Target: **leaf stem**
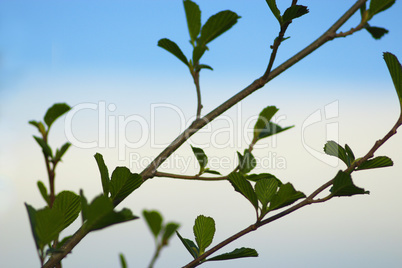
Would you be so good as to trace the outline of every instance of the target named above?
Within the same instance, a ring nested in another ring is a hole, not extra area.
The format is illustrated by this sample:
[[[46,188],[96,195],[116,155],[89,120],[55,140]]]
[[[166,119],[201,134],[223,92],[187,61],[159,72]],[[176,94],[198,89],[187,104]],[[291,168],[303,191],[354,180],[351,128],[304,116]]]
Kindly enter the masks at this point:
[[[154,265],[156,261],[159,256],[161,250],[163,246],[160,244],[158,245],[157,246],[157,247],[150,263],[148,267],[149,268],[153,268]]]
[[[196,120],[200,119],[202,106],[201,97],[200,82],[199,75],[200,71],[195,71],[193,75],[193,78],[196,89],[197,97],[197,107]]]

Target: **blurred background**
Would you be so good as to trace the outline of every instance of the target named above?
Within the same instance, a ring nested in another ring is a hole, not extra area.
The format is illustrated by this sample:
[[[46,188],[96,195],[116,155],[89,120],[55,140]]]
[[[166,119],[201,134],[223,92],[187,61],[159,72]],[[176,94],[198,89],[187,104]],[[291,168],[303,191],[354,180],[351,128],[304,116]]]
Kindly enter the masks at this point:
[[[42,152],[32,137],[37,134],[28,120],[41,120],[49,107],[58,102],[65,102],[76,108],[53,124],[49,139],[54,149],[69,140],[73,144],[56,171],[56,191],[69,190],[78,193],[81,188],[89,200],[102,192],[99,172],[93,156],[96,152],[103,154],[110,173],[117,166],[125,166],[138,173],[194,119],[196,108],[196,93],[191,77],[185,66],[170,54],[157,46],[158,40],[165,37],[175,41],[189,57],[191,50],[182,1],[89,0],[85,1],[16,1],[0,1],[0,247],[0,258],[3,267],[39,267],[24,201],[38,209],[45,205],[36,186],[37,180],[47,181]],[[248,145],[256,117],[265,106],[274,105],[280,108],[275,120],[282,126],[296,125],[291,129],[273,138],[263,139],[253,153],[260,163],[254,171],[272,173],[284,182],[289,182],[307,195],[332,178],[344,165],[320,154],[327,139],[337,139],[343,146],[346,142],[358,157],[363,156],[377,140],[383,137],[395,123],[399,113],[398,99],[382,55],[387,50],[402,59],[401,2],[397,2],[392,8],[378,14],[370,24],[390,30],[381,40],[375,40],[364,30],[346,38],[340,38],[328,43],[234,107],[189,140],[163,165],[160,171],[192,175],[198,172],[198,164],[192,154],[190,144],[203,148],[210,159],[209,167],[227,175],[237,164],[236,150],[242,152]],[[242,246],[255,248],[260,254],[259,258],[206,263],[203,267],[349,267],[402,267],[402,216],[400,211],[402,179],[402,137],[398,133],[375,154],[390,156],[394,162],[394,167],[360,172],[353,175],[356,185],[370,191],[370,195],[333,199],[326,203],[309,206],[236,241],[218,253],[225,253]],[[241,18],[233,28],[211,43],[201,62],[215,69],[200,72],[204,115],[245,87],[264,73],[271,51],[269,47],[280,30],[265,1],[199,0],[203,23],[213,14],[226,9],[236,12]],[[146,182],[118,207],[129,207],[139,217],[143,208],[160,210],[165,220],[179,222],[181,236],[193,239],[192,228],[196,217],[201,214],[213,217],[216,223],[215,244],[254,222],[253,207],[226,182],[195,182],[156,178]],[[124,253],[130,267],[147,267],[154,250],[153,239],[144,221],[140,219],[91,233],[83,240],[63,262],[64,267],[119,267],[118,253]],[[280,46],[275,66],[288,59],[324,32],[351,6],[353,1],[313,1],[298,2],[309,7],[310,13],[296,20],[290,25],[287,35],[291,37]],[[170,246],[162,252],[155,267],[180,267],[193,259],[175,236]],[[360,23],[358,13],[341,30],[346,31]],[[80,226],[78,220],[61,235],[70,235]],[[287,7],[282,3],[278,6],[283,12]]]

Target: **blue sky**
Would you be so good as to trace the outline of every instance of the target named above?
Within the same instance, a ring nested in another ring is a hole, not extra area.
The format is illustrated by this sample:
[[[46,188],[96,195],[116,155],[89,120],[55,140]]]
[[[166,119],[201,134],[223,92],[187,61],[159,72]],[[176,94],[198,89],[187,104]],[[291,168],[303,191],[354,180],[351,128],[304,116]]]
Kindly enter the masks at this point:
[[[195,91],[187,69],[181,62],[156,45],[159,39],[166,37],[176,42],[188,56],[190,47],[182,1],[102,1],[20,1],[0,1],[0,138],[3,142],[0,151],[0,224],[6,232],[0,232],[0,258],[6,267],[32,267],[38,264],[23,202],[39,207],[44,205],[36,189],[36,181],[44,178],[45,173],[40,152],[31,136],[37,134],[27,121],[42,118],[47,108],[56,102],[67,102],[72,106],[90,104],[98,105],[98,110],[88,110],[77,113],[72,124],[72,132],[82,141],[97,141],[100,103],[115,105],[115,110],[106,112],[107,127],[113,126],[110,120],[140,115],[156,131],[141,148],[124,150],[124,160],[118,159],[120,149],[109,142],[122,133],[128,141],[137,142],[144,130],[138,121],[115,130],[116,137],[108,133],[106,146],[86,149],[72,147],[58,171],[57,189],[84,190],[90,199],[101,192],[99,177],[93,157],[95,152],[103,153],[109,167],[124,165],[139,173],[129,156],[138,153],[144,159],[151,159],[162,149],[153,147],[152,142],[167,143],[177,136],[181,115],[187,120],[193,116],[196,109]],[[297,126],[278,137],[277,145],[267,141],[276,161],[286,159],[286,169],[270,167],[277,176],[308,193],[329,179],[343,166],[331,167],[313,157],[302,145],[302,137],[310,148],[319,151],[326,142],[328,123],[336,123],[339,128],[339,140],[362,154],[393,125],[399,109],[392,83],[382,58],[382,52],[390,51],[402,59],[401,2],[397,1],[394,7],[376,16],[371,25],[387,28],[390,32],[382,40],[375,40],[365,31],[330,42],[287,71],[224,115],[228,119],[212,123],[211,133],[201,133],[192,139],[191,143],[210,141],[222,143],[233,137],[234,143],[222,149],[212,146],[205,150],[212,156],[235,158],[235,151],[246,148],[242,130],[248,119],[256,115],[267,105],[276,105],[280,108],[281,124]],[[335,267],[378,266],[399,267],[402,262],[400,254],[402,217],[395,212],[390,204],[399,204],[402,200],[399,193],[402,158],[395,148],[402,148],[402,139],[397,135],[379,151],[380,155],[388,155],[396,162],[394,167],[356,175],[357,183],[372,192],[370,196],[332,200],[327,204],[309,208],[245,238],[228,249],[244,246],[255,247],[261,256],[248,264],[258,267],[267,263],[277,267]],[[232,10],[242,17],[234,27],[212,43],[202,62],[213,67],[215,71],[203,70],[200,77],[205,114],[246,86],[264,72],[270,52],[269,47],[278,32],[278,24],[264,1],[199,0],[203,23],[211,15],[226,9]],[[252,209],[226,183],[208,184],[155,179],[146,184],[123,204],[139,215],[143,208],[161,210],[167,219],[182,222],[182,234],[190,238],[192,225],[197,214],[212,215],[217,223],[217,242],[251,223]],[[145,267],[151,255],[153,240],[141,220],[90,234],[65,262],[65,267],[89,266],[118,267],[117,254],[124,251],[131,266]],[[294,21],[287,33],[291,38],[281,45],[275,66],[293,55],[320,35],[351,5],[351,1],[313,1],[298,1],[309,6],[310,14]],[[175,267],[188,261],[189,256],[176,239],[162,255],[158,267]],[[304,129],[303,124],[315,112],[336,101],[339,109],[337,117]],[[50,143],[58,146],[66,141],[66,121],[60,120],[53,127]],[[210,264],[204,267],[243,267],[247,261],[232,261],[224,265]],[[355,16],[341,30],[345,31],[359,23],[359,16]],[[188,144],[178,151],[178,155],[192,157]],[[271,155],[265,150],[256,150],[254,154],[262,159]],[[346,263],[334,260],[333,251]],[[177,166],[165,171],[183,172]],[[292,252],[293,258],[283,255],[286,250]],[[197,170],[193,167],[184,173],[191,174]],[[220,128],[227,128],[228,132],[216,133]],[[283,12],[285,7],[281,0],[279,7]],[[222,167],[222,173],[231,171]],[[21,250],[27,256],[21,259]]]

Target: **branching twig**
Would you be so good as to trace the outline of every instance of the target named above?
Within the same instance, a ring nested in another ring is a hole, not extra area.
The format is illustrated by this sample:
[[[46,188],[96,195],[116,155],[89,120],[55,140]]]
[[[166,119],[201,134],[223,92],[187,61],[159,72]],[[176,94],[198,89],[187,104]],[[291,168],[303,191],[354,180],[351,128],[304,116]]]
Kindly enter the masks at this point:
[[[352,7],[321,36],[308,46],[295,55],[273,70],[271,71],[273,60],[271,56],[270,62],[263,76],[253,82],[248,86],[219,106],[205,116],[193,122],[193,124],[182,133],[164,150],[156,157],[152,163],[141,172],[141,175],[144,181],[154,176],[157,169],[163,162],[187,140],[195,133],[217,117],[254,92],[262,87],[271,80],[292,66],[324,44],[328,41],[333,39],[336,32],[367,0],[358,0]],[[49,260],[42,266],[45,268],[51,268],[67,255],[81,240],[87,233],[81,227],[61,249],[63,252],[53,254]],[[275,58],[276,52],[275,47],[273,47],[273,55]],[[280,213],[272,217],[281,217]],[[267,220],[264,220],[258,224],[261,224]],[[308,201],[302,201],[300,204]],[[281,40],[277,38],[278,42]],[[294,0],[292,4],[296,2]]]
[[[334,35],[334,38],[345,37],[346,37],[353,34],[358,31],[362,30],[364,27],[366,23],[366,22],[362,20],[359,25],[353,28],[352,28],[348,31],[344,32],[340,32]]]
[[[258,228],[285,216],[307,205],[315,203],[320,203],[325,202],[333,198],[333,195],[331,194],[324,198],[314,200],[315,197],[333,184],[333,179],[318,188],[304,200],[281,212],[266,219],[249,226],[241,231],[223,241],[186,265],[182,268],[188,268],[195,267],[201,264],[202,261],[215,252],[225,246],[237,239],[248,233],[258,229]],[[402,125],[402,111],[401,114],[397,121],[390,131],[381,139],[377,141],[365,156],[358,161],[354,162],[351,166],[347,168],[344,172],[351,173],[359,166],[370,158],[373,157],[375,152],[390,138],[397,133],[397,129]]]
[[[157,168],[175,151],[188,139],[195,133],[217,117],[242,100],[254,92],[262,87],[271,80],[292,66],[327,42],[333,39],[336,32],[367,0],[358,0],[352,7],[321,36],[308,46],[295,55],[273,70],[269,71],[273,64],[269,64],[267,69],[263,76],[256,80],[248,86],[222,104],[202,118],[196,121],[173,141],[168,147],[157,156],[151,164],[142,171],[141,176],[145,179],[152,178]],[[273,49],[273,53],[277,53]]]

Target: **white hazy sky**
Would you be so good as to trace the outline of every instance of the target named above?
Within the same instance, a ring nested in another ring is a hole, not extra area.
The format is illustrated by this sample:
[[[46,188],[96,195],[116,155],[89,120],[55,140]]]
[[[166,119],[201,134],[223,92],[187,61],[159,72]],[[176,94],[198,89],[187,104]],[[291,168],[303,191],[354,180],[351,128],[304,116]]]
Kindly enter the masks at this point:
[[[179,129],[193,117],[196,109],[195,91],[186,67],[170,54],[156,46],[158,39],[166,37],[177,42],[187,56],[191,52],[182,1],[140,0],[98,1],[44,1],[0,1],[0,208],[0,259],[3,267],[38,267],[39,263],[23,202],[38,207],[45,206],[36,187],[37,180],[47,181],[41,152],[32,137],[37,132],[27,121],[41,119],[48,107],[57,102],[65,102],[76,107],[76,114],[71,119],[64,117],[53,125],[49,141],[56,148],[73,137],[76,141],[57,170],[56,191],[83,189],[89,200],[101,192],[101,183],[93,155],[97,152],[103,153],[110,172],[117,166],[126,166],[137,173],[179,133]],[[366,31],[327,44],[233,108],[204,131],[194,136],[189,143],[203,146],[210,159],[210,166],[226,174],[236,165],[236,152],[247,147],[247,131],[260,111],[270,104],[280,108],[277,118],[281,126],[296,125],[275,139],[265,139],[254,153],[261,163],[254,172],[270,172],[307,194],[333,177],[344,165],[330,166],[319,156],[327,139],[336,139],[351,146],[357,156],[361,156],[392,127],[398,115],[399,107],[395,91],[382,56],[383,51],[392,52],[402,60],[401,2],[397,1],[393,8],[373,18],[372,26],[386,27],[390,32],[381,40],[373,40]],[[392,267],[402,267],[402,217],[398,209],[401,204],[402,136],[396,135],[378,151],[378,155],[389,155],[394,161],[394,167],[354,174],[355,184],[370,191],[370,195],[334,199],[327,203],[308,207],[238,240],[221,252],[230,251],[237,247],[253,247],[261,254],[258,258],[208,264],[204,267]],[[202,62],[213,67],[214,71],[202,70],[201,79],[204,113],[209,111],[246,86],[264,72],[270,51],[269,47],[278,31],[278,25],[264,1],[199,0],[203,23],[210,16],[224,9],[232,10],[242,17],[232,29],[212,43]],[[192,226],[197,215],[202,214],[214,217],[217,228],[214,244],[253,223],[253,208],[226,182],[213,183],[180,181],[159,178],[148,181],[122,204],[139,216],[143,209],[159,209],[166,219],[181,223],[182,236],[193,239]],[[124,252],[130,267],[146,267],[153,252],[153,240],[143,221],[138,220],[89,234],[64,261],[64,267],[118,267],[118,253]],[[293,22],[287,33],[290,37],[279,49],[276,66],[313,41],[350,7],[353,1],[314,1],[298,1],[309,7],[311,13]],[[189,144],[185,144],[166,164],[164,171],[194,174],[198,171]],[[156,267],[178,267],[187,263],[191,257],[177,239],[173,237],[171,246],[163,251]],[[355,15],[342,31],[359,24],[359,17]],[[62,235],[67,235],[79,228],[76,223]],[[86,143],[90,148],[84,148],[76,142]],[[310,122],[319,113],[322,119]],[[282,12],[286,6],[279,0]]]

